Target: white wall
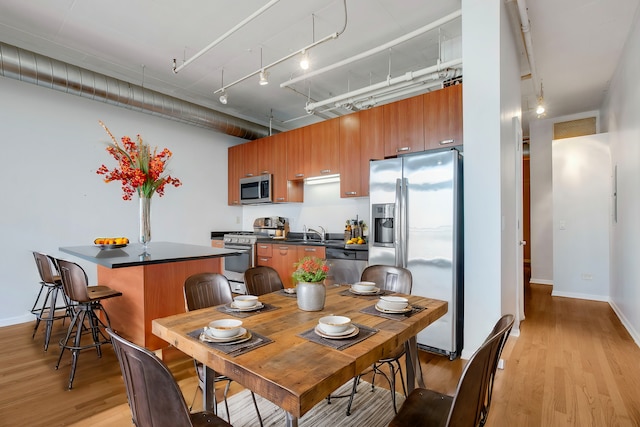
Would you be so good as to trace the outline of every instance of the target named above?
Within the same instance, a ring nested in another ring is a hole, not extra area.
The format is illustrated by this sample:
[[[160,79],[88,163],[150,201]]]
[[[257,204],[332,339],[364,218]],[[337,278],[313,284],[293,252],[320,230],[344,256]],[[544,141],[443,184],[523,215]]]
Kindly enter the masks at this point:
[[[611,270],[610,303],[639,346],[640,344],[640,270],[638,259],[640,252],[640,223],[639,219],[640,205],[639,189],[640,177],[640,86],[637,79],[640,74],[640,9],[636,14],[634,27],[626,44],[621,61],[612,80],[603,111],[602,122],[604,130],[608,132],[613,166],[617,166],[618,177],[617,194],[617,221],[612,224],[611,251]]]
[[[181,188],[168,188],[163,199],[155,196],[152,203],[152,240],[210,245],[210,231],[217,229],[240,229],[233,219],[241,213],[241,208],[227,207],[227,147],[242,140],[212,131],[159,118],[6,78],[0,78],[0,142],[3,164],[0,170],[2,210],[0,216],[0,230],[4,243],[0,247],[0,326],[32,320],[33,316],[28,313],[39,289],[39,279],[31,251],[35,250],[70,259],[68,255],[59,252],[57,247],[91,244],[97,236],[123,235],[135,240],[138,232],[137,201],[123,202],[119,183],[105,184],[95,171],[102,163],[112,168],[116,163],[104,149],[108,137],[97,121],[102,119],[117,137],[139,133],[152,146],[169,147],[174,153],[169,167],[174,175],[184,181]],[[90,263],[81,262],[91,281],[95,280],[96,266]]]
[[[604,301],[609,299],[609,229],[611,222],[611,167],[608,134],[598,134],[580,137],[553,140],[553,216],[554,282],[552,295]]]
[[[588,111],[581,113],[549,119],[539,119],[533,118],[530,122],[530,213],[531,220],[530,227],[531,261],[532,274],[530,281],[534,283],[552,285],[554,277],[553,268],[553,218],[552,153],[553,127],[555,123],[580,119],[588,117],[596,117],[596,133],[599,128],[599,111]]]

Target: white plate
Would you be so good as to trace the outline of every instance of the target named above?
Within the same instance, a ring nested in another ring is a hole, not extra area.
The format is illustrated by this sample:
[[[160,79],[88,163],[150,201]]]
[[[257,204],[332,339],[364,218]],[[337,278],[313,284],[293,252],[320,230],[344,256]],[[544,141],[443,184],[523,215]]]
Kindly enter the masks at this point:
[[[348,335],[354,332],[354,328],[357,328],[353,325],[352,325],[344,331],[337,333],[330,333],[323,329],[322,324],[319,323],[316,327],[324,334],[329,336],[336,337],[346,335]]]
[[[241,339],[246,335],[248,331],[244,328],[241,327],[239,334],[229,337],[225,337],[223,338],[214,336],[209,329],[209,328],[205,327],[204,332],[208,341],[221,343],[228,342]]]
[[[379,311],[384,313],[395,314],[400,314],[409,312],[413,310],[413,309],[414,308],[409,305],[403,309],[401,310],[392,310],[383,308],[376,304],[375,309]]]
[[[232,302],[228,304],[228,307],[235,311],[254,311],[260,309],[264,307],[264,305],[262,302],[258,302],[255,306],[243,308],[236,306],[235,302]]]
[[[318,325],[315,326],[314,332],[318,335],[324,338],[331,339],[343,339],[350,338],[356,336],[359,332],[359,328],[355,325],[351,328],[347,330],[348,334],[340,335],[329,335],[322,331]]]
[[[379,293],[380,292],[380,288],[376,287],[371,291],[358,291],[350,287],[349,290],[352,293],[358,295],[374,295]]]
[[[296,292],[296,288],[285,288],[282,290],[286,293],[291,294],[295,294]]]

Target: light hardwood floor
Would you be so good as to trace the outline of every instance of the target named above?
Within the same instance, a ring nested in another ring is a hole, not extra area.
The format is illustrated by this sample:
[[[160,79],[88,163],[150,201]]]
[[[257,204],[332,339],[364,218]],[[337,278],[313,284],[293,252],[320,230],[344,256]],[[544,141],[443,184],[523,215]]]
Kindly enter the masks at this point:
[[[607,303],[551,297],[551,286],[529,285],[526,294],[526,321],[521,324],[521,337],[511,337],[504,350],[505,370],[498,372],[488,426],[504,427],[621,426],[640,426],[640,351]],[[54,369],[58,354],[57,342],[65,330],[57,324],[48,353],[42,352],[43,325],[33,341],[31,335],[33,323],[0,328],[0,426],[28,425],[33,426],[131,426],[130,414],[117,361],[111,348],[107,346],[100,360],[92,350],[81,353],[73,390],[66,389],[69,372],[70,355],[66,354],[59,370]],[[463,366],[460,359],[452,362],[443,357],[422,353],[421,358],[426,384],[439,391],[453,394]],[[178,381],[189,405],[197,386],[191,360],[176,352],[168,356],[167,363]],[[200,408],[199,394],[194,409]]]

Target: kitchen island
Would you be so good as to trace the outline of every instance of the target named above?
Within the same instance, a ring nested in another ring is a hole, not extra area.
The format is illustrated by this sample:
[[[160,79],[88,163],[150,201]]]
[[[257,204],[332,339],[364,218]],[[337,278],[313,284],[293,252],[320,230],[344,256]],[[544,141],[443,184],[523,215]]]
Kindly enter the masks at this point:
[[[166,347],[167,343],[152,334],[151,321],[158,318],[185,312],[183,288],[185,279],[194,274],[206,272],[220,272],[220,261],[222,257],[238,255],[239,251],[235,250],[166,242],[151,242],[146,252],[140,244],[134,244],[112,249],[102,249],[96,245],[65,247],[59,247],[60,251],[97,264],[97,272],[98,284],[105,285],[123,293],[122,297],[104,301],[103,304],[109,315],[112,328],[125,337],[137,344],[153,350]]]

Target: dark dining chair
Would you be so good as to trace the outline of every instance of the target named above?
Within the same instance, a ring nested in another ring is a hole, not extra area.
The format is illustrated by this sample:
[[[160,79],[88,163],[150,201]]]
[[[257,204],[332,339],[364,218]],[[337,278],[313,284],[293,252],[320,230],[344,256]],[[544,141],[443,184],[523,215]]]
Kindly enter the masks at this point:
[[[101,346],[110,343],[110,339],[103,332],[106,328],[110,328],[109,316],[100,302],[106,299],[119,296],[123,294],[106,286],[88,286],[88,278],[83,268],[78,264],[56,258],[55,262],[60,273],[64,292],[69,300],[73,303],[73,316],[65,337],[60,341],[61,351],[55,369],[58,369],[65,350],[69,350],[72,355],[72,363],[68,386],[71,390],[76,370],[79,352],[84,349],[95,348],[99,357],[103,356]],[[83,335],[91,334],[91,342],[82,342]],[[98,311],[102,311],[106,324],[96,315]]]
[[[500,328],[496,325],[494,331],[468,361],[464,368],[454,396],[449,396],[429,389],[417,388],[409,395],[398,412],[389,425],[389,427],[400,427],[418,425],[426,427],[477,427],[481,422],[486,401],[488,380],[494,367],[496,358],[510,330],[513,323],[506,325],[499,320]]]
[[[246,270],[244,274],[244,279],[248,294],[258,296],[284,289],[284,286],[278,273],[276,270],[268,266],[256,266]]]
[[[353,385],[346,411],[347,416],[351,415],[351,409],[360,379],[365,373],[372,372],[371,392],[375,390],[375,379],[378,374],[382,375],[389,383],[394,410],[397,413],[396,398],[396,378],[399,373],[404,395],[407,396],[406,387],[403,378],[401,365],[399,360],[405,353],[405,347],[404,343],[384,356],[372,365],[371,369],[364,372],[354,378]],[[393,266],[383,265],[372,265],[365,268],[361,274],[361,281],[365,281],[374,282],[381,289],[388,291],[405,294],[410,294],[412,289],[412,273],[407,269]],[[336,398],[347,397],[347,395],[341,395],[337,396],[327,396],[328,404],[332,398]],[[389,370],[389,376],[385,371],[380,368],[386,365]]]
[[[54,321],[74,317],[69,302],[63,290],[62,281],[58,272],[54,270],[55,265],[53,259],[44,253],[34,251],[33,254],[40,278],[40,290],[30,312],[37,316],[33,331],[32,340],[36,334],[41,321],[45,322],[44,352],[47,352]],[[44,298],[40,299],[44,291]],[[60,296],[63,301],[58,301]]]
[[[216,273],[200,273],[190,276],[185,280],[184,289],[185,302],[187,311],[191,311],[230,303],[234,300],[230,284],[228,280],[224,275]],[[227,399],[228,392],[232,381],[229,377],[222,375],[215,375],[214,382],[226,381],[223,397],[228,421],[231,422],[229,409]],[[202,363],[194,359],[194,363],[198,379],[199,389],[204,390],[204,367]],[[251,394],[261,427],[263,424],[257,403],[253,391]]]
[[[106,329],[109,335],[120,366],[134,425],[138,427],[210,426],[217,427],[230,427],[232,426],[211,412],[206,411],[191,413],[187,407],[184,397],[172,374],[164,363],[152,352],[126,340],[110,329]]]

